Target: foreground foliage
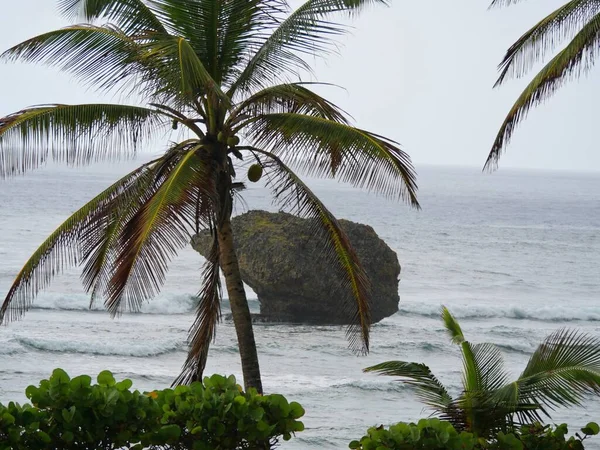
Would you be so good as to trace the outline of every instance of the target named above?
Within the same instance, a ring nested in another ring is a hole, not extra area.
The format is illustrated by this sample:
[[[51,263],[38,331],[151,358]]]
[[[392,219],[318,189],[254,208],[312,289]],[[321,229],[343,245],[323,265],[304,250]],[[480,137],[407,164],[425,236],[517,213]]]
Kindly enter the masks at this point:
[[[364,370],[401,378],[406,383],[414,387],[419,398],[434,410],[434,414],[452,423],[456,429],[472,432],[484,438],[490,438],[500,432],[512,432],[516,427],[542,421],[542,416],[550,417],[550,411],[558,407],[580,405],[587,395],[600,394],[600,339],[570,330],[560,330],[547,337],[531,357],[525,369],[515,381],[509,381],[500,350],[490,343],[473,344],[466,340],[459,324],[447,309],[442,308],[442,319],[452,342],[460,347],[463,363],[462,391],[457,398],[453,398],[448,391],[425,364],[397,361],[384,362]]]
[[[109,371],[98,374],[96,385],[87,374],[71,379],[62,369],[56,369],[48,380],[42,380],[38,386],[29,386],[25,392],[32,404],[20,405],[12,402],[5,406],[0,403],[0,450],[40,450],[49,448],[95,450],[159,448],[206,450],[223,449],[269,449],[280,439],[289,440],[294,433],[304,429],[303,423],[298,420],[305,412],[297,402],[288,403],[282,395],[258,395],[255,390],[243,391],[234,378],[215,375],[190,385],[146,393],[131,390],[132,382],[128,379],[117,382]]]
[[[500,450],[579,450],[584,448],[583,443],[588,437],[598,434],[599,428],[596,423],[590,423],[574,436],[567,437],[568,429],[566,423],[556,427],[544,426],[538,423],[521,427],[508,435],[502,432],[488,439],[483,439],[472,433],[464,431],[458,432],[451,423],[434,418],[432,419],[422,419],[417,423],[400,423],[393,425],[386,429],[382,426],[370,428],[365,436],[360,439],[350,443],[349,448],[359,450],[471,450],[479,449]]]

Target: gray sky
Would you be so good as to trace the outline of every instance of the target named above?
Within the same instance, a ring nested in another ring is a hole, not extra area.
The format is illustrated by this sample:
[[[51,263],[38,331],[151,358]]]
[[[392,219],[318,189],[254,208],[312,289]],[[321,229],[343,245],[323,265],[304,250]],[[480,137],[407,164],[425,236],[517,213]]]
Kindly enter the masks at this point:
[[[496,67],[507,47],[540,18],[562,4],[565,0],[528,0],[510,8],[487,10],[489,0],[423,0],[415,2],[392,0],[392,8],[371,8],[351,24],[356,28],[351,36],[344,39],[339,55],[315,63],[317,80],[342,85],[346,90],[327,90],[328,97],[354,116],[357,125],[399,141],[412,157],[416,165],[429,164],[482,166],[498,128],[508,110],[529,79],[513,81],[499,89],[491,89],[497,74]],[[567,85],[547,103],[535,109],[520,127],[500,164],[501,169],[511,167],[600,171],[600,155],[595,144],[593,130],[597,124],[591,116],[598,99],[600,88],[594,80],[598,72],[593,69],[590,75]],[[0,64],[0,78],[3,87],[0,99],[0,117],[26,106],[45,103],[74,103],[112,100],[92,91],[87,91],[68,75],[39,65]],[[21,0],[17,2],[3,1],[0,19],[0,49],[4,49],[36,34],[67,24],[58,17],[55,0]]]

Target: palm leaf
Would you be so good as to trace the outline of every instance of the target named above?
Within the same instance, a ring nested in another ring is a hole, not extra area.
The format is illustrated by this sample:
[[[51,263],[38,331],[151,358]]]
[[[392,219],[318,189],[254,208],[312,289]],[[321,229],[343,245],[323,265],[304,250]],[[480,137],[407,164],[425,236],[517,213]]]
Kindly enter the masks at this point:
[[[116,266],[109,283],[105,304],[111,315],[119,314],[126,308],[130,310],[138,310],[144,300],[154,297],[163,284],[168,264],[178,251],[188,244],[196,214],[196,203],[199,191],[203,191],[207,196],[211,196],[213,191],[212,180],[207,173],[207,166],[200,154],[203,146],[195,145],[189,148],[179,162],[169,171],[163,184],[137,212],[125,226],[120,238],[120,250],[116,258]]]
[[[163,94],[168,96],[175,95],[180,96],[183,104],[194,104],[200,98],[209,93],[219,99],[225,106],[229,106],[230,100],[221,90],[219,86],[211,76],[188,41],[183,37],[167,35],[156,35],[141,45],[143,55],[141,62],[152,68],[151,74],[164,82]],[[218,107],[213,104],[209,110]]]
[[[335,49],[335,43],[333,39],[345,33],[348,28],[327,19],[332,14],[345,12],[351,15],[356,14],[368,5],[377,4],[387,4],[386,0],[308,0],[286,18],[278,20],[277,28],[264,42],[249,61],[229,91],[231,98],[237,90],[245,91],[250,89],[263,88],[270,82],[277,80],[282,73],[296,73],[300,70],[311,71],[310,65],[305,62],[300,55],[307,54],[311,56],[324,55]]]
[[[323,256],[334,267],[338,267],[343,280],[342,285],[332,287],[351,318],[351,324],[347,332],[351,348],[358,353],[367,353],[369,349],[369,332],[371,323],[370,312],[370,284],[367,276],[345,233],[341,228],[337,220],[310,189],[299,179],[297,175],[274,154],[257,148],[245,147],[256,154],[262,155],[267,158],[266,168],[267,184],[274,192],[276,202],[284,209],[289,209],[298,216],[312,219],[312,231],[316,237],[323,240]]]
[[[515,382],[506,385],[494,393],[494,401],[501,405],[512,415],[516,415],[518,424],[529,423],[533,420],[541,420],[540,413],[550,417],[549,411],[559,406],[570,406],[579,405],[591,394],[600,394],[600,339],[579,332],[564,329],[553,333],[541,344],[531,358],[525,370]]]
[[[491,5],[490,3],[490,8],[508,6],[518,3],[525,0],[492,0]]]
[[[70,266],[76,265],[83,260],[80,248],[79,240],[83,230],[100,215],[106,214],[107,209],[114,208],[121,196],[137,184],[138,180],[143,179],[150,170],[149,163],[135,170],[119,180],[106,189],[72,215],[56,229],[32,255],[21,270],[14,281],[0,309],[0,322],[18,320],[32,305],[35,297],[39,291],[47,287],[54,276]]]
[[[429,367],[424,364],[403,362],[399,361],[388,361],[364,369],[365,372],[373,372],[382,375],[402,378],[402,382],[415,388],[417,397],[425,404],[432,408],[437,414],[449,419],[456,418],[456,412],[453,406],[453,400],[444,386],[434,375],[431,371]]]
[[[442,307],[442,320],[452,342],[461,346],[463,365],[463,378],[464,394],[462,401],[467,403],[464,409],[473,409],[475,403],[480,404],[487,402],[488,393],[500,388],[507,381],[507,375],[504,369],[503,359],[500,350],[495,346],[487,343],[474,345],[467,341],[458,322],[446,307]]]
[[[473,357],[477,368],[479,389],[484,392],[492,392],[504,386],[508,379],[508,375],[504,368],[504,363],[501,351],[497,346],[489,343],[482,343],[473,346]]]
[[[227,105],[229,100],[210,76],[188,42],[184,38],[163,34],[154,33],[129,36],[119,29],[111,26],[76,25],[40,35],[15,46],[3,53],[0,57],[9,60],[23,60],[29,62],[36,62],[58,67],[73,74],[86,84],[102,90],[126,90],[127,95],[139,93],[153,102],[168,104],[179,106],[192,103],[207,92],[212,92]]]
[[[37,167],[50,157],[54,160],[74,165],[107,159],[113,159],[134,154],[142,141],[151,137],[164,123],[164,115],[156,110],[133,106],[98,104],[85,105],[54,105],[34,107],[17,112],[0,120],[0,178],[23,172]]]
[[[341,123],[349,124],[343,111],[338,107],[309,89],[305,85],[314,83],[290,83],[268,87],[252,95],[235,107],[230,116],[228,125],[232,125],[246,118],[264,114],[277,113],[285,113],[304,114],[323,118]]]
[[[340,180],[351,183],[352,185],[381,193],[387,196],[405,199],[414,207],[420,208],[416,196],[416,176],[409,156],[392,141],[372,133],[324,118],[292,113],[274,113],[260,115],[250,118],[240,124],[239,128],[244,129],[257,145],[265,147],[278,156],[312,176],[323,177],[339,176]]]
[[[58,67],[73,74],[86,85],[108,90],[119,87],[123,87],[125,81],[137,79],[141,76],[140,72],[143,68],[138,62],[139,44],[120,30],[111,26],[76,25],[42,34],[27,40],[3,52],[0,58],[4,60],[21,60],[27,62],[41,63],[53,67]]]
[[[82,256],[82,260],[86,261],[81,277],[85,290],[91,293],[90,306],[91,308],[98,297],[107,297],[111,278],[117,266],[117,258],[120,251],[120,239],[125,226],[139,210],[163,184],[171,170],[180,160],[183,155],[184,144],[179,144],[170,149],[165,155],[152,165],[150,170],[143,177],[139,177],[135,184],[120,196],[119,202],[114,202],[99,214],[92,217],[87,225],[81,232],[79,237]]]
[[[485,168],[492,169],[497,166],[499,158],[505,147],[509,142],[517,126],[527,115],[531,107],[538,105],[555,93],[569,79],[578,75],[584,70],[589,69],[594,62],[597,54],[600,37],[600,14],[598,14],[585,25],[582,29],[563,50],[559,53],[539,72],[525,89],[510,110],[501,127],[494,142],[485,164]]]
[[[505,384],[508,376],[504,369],[504,362],[500,351],[495,345],[486,343],[473,345],[465,340],[461,345],[463,361],[463,392],[456,402],[456,407],[462,411],[465,419],[465,428],[482,436],[490,433],[501,431],[506,431],[510,423],[507,423],[508,410],[494,399],[494,392]]]
[[[442,320],[449,335],[451,340],[455,344],[462,344],[465,340],[462,330],[459,324],[446,307],[442,307]]]
[[[600,340],[595,337],[571,330],[558,330],[548,337],[538,348],[531,358],[526,368],[518,379],[520,399],[530,398],[549,406],[565,406],[578,405],[588,394],[600,394]]]
[[[59,0],[59,8],[62,14],[71,19],[82,19],[87,22],[91,22],[102,19],[106,20],[114,24],[129,34],[146,33],[151,31],[165,33],[167,32],[163,25],[151,8],[142,0]]]
[[[273,25],[274,21],[273,17],[283,11],[285,2],[281,0],[232,0],[225,2],[218,2],[211,0],[155,0],[153,4],[162,20],[177,34],[186,37],[212,77],[219,84],[227,83],[237,75],[237,66],[264,41],[265,35]]]
[[[219,246],[216,232],[213,232],[213,244],[204,267],[203,286],[199,296],[199,302],[195,321],[189,332],[190,351],[179,377],[175,380],[174,384],[189,384],[194,381],[201,380],[206,363],[210,344],[216,337],[216,326],[221,316],[220,304],[222,296],[219,267]]]
[[[597,1],[583,0],[571,0],[547,16],[528,31],[510,47],[500,65],[501,74],[495,86],[499,86],[509,75],[520,77],[525,73],[536,63],[544,58],[548,51],[557,47],[563,40],[571,38],[582,26],[600,12],[600,5]]]

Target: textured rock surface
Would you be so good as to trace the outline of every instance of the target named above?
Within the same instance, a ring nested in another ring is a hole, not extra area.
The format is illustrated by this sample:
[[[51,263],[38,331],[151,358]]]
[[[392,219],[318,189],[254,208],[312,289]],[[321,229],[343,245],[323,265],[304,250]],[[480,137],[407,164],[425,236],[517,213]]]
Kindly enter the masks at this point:
[[[243,280],[256,292],[261,306],[261,320],[309,323],[314,324],[348,324],[349,317],[331,289],[339,283],[331,282],[339,274],[321,257],[322,242],[310,233],[310,221],[285,213],[271,213],[263,211],[251,211],[232,219],[236,248]],[[399,303],[398,286],[400,267],[396,253],[379,238],[372,227],[340,219],[340,224],[348,236],[372,283],[372,321],[376,322],[397,312]],[[193,237],[191,246],[202,255],[207,255],[211,241],[209,234],[201,234]]]

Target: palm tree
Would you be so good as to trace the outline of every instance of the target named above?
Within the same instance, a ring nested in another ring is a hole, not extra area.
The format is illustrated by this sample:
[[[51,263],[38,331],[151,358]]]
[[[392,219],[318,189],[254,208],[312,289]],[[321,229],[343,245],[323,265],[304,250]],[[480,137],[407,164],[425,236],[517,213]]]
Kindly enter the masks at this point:
[[[600,4],[593,0],[569,0],[562,6],[544,18],[518,39],[508,50],[499,67],[501,72],[495,86],[501,85],[510,77],[523,77],[534,64],[543,61],[549,51],[566,42],[565,47],[539,71],[517,99],[505,119],[497,135],[485,164],[488,169],[496,167],[500,156],[509,142],[517,126],[527,115],[530,109],[546,100],[568,81],[586,71],[593,65],[600,43]],[[503,6],[516,3],[520,0],[492,0],[491,7]]]
[[[460,346],[463,364],[462,391],[455,399],[425,364],[389,361],[365,369],[365,371],[398,377],[415,389],[418,397],[434,411],[434,415],[449,421],[458,429],[476,433],[479,437],[489,438],[499,431],[510,431],[514,426],[542,421],[542,416],[550,417],[549,412],[560,406],[580,405],[587,394],[600,394],[600,340],[578,332],[564,329],[551,334],[534,352],[525,369],[516,380],[510,382],[504,367],[501,353],[497,347],[488,343],[474,345],[466,340],[458,323],[447,309],[442,308],[442,319],[452,342]]]
[[[332,177],[418,206],[414,171],[408,155],[392,140],[352,126],[345,113],[312,90],[311,84],[299,82],[300,75],[310,70],[306,57],[322,56],[335,49],[335,38],[347,30],[330,18],[333,13],[356,14],[369,4],[385,4],[385,0],[309,0],[294,11],[285,0],[59,0],[60,10],[65,16],[86,22],[36,36],[4,52],[2,59],[44,63],[74,74],[83,84],[130,99],[144,99],[145,106],[104,104],[34,106],[0,119],[0,175],[5,177],[30,170],[51,159],[73,165],[131,155],[169,128],[185,130],[160,157],[138,167],[92,199],[55,230],[30,258],[16,278],[0,310],[0,323],[20,318],[31,306],[35,295],[49,284],[53,275],[74,264],[83,265],[82,281],[93,302],[101,298],[112,316],[138,308],[160,290],[169,262],[198,230],[211,230],[214,240],[204,269],[196,320],[189,331],[189,354],[177,383],[186,383],[201,377],[220,315],[221,293],[219,267],[223,270],[239,346],[245,385],[263,391],[250,313],[235,253],[230,219],[234,200],[243,186],[236,178],[234,160],[254,161],[248,177],[255,181],[264,174],[279,206],[315,221],[315,233],[325,239],[325,255],[344,275],[344,284],[333,288],[354,319],[348,331],[351,347],[358,352],[369,351],[369,284],[364,271],[334,216],[292,170],[298,168],[312,176]]]

